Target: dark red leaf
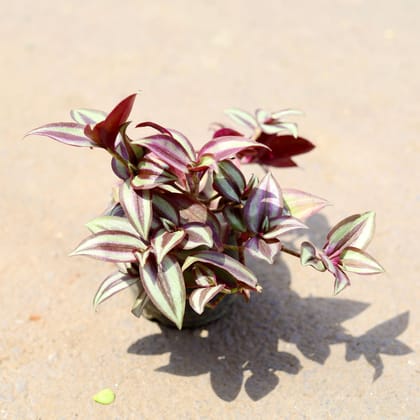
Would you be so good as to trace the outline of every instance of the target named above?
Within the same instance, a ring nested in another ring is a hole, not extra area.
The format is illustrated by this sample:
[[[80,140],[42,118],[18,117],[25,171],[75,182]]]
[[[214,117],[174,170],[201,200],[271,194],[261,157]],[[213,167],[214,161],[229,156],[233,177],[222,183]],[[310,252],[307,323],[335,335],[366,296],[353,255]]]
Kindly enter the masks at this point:
[[[213,134],[213,139],[215,138],[227,136],[242,136],[244,135],[235,130],[230,128],[224,127],[217,129]]]

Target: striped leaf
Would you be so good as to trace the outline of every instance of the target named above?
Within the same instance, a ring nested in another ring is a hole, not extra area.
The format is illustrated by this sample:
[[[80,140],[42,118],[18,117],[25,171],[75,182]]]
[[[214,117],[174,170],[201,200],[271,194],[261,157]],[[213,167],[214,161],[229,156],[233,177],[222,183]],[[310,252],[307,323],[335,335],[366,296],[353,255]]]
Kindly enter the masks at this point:
[[[78,123],[84,125],[93,125],[98,123],[106,118],[107,114],[102,111],[90,109],[75,109],[77,110],[72,110],[70,114],[73,120]]]
[[[303,266],[311,266],[319,271],[325,271],[326,269],[325,265],[319,257],[317,251],[315,247],[312,243],[306,241],[301,244],[301,250],[300,261]]]
[[[130,180],[128,180],[120,186],[120,200],[121,204],[124,209],[126,216],[130,222],[132,224],[143,239],[147,241],[152,221],[152,205],[150,192],[147,190],[135,191],[130,184]]]
[[[163,217],[171,221],[175,226],[179,226],[180,223],[178,210],[171,202],[171,195],[167,199],[157,194],[153,194],[153,210],[158,213]]]
[[[196,222],[192,222],[184,225],[183,228],[185,232],[186,236],[185,242],[181,245],[183,249],[191,249],[195,248],[199,246],[206,246],[210,248],[213,246],[213,233],[210,227],[206,225]]]
[[[94,234],[83,241],[70,255],[85,255],[94,258],[110,262],[134,262],[136,259],[133,252],[144,247],[143,241],[139,238],[126,232],[116,231],[106,231]]]
[[[112,216],[101,216],[92,220],[85,225],[93,233],[97,233],[105,231],[113,230],[125,232],[130,234],[134,236],[138,236],[137,232],[128,220],[128,219],[124,217]]]
[[[151,189],[156,187],[164,183],[171,182],[177,179],[177,177],[161,167],[157,164],[151,161],[147,160],[143,160],[139,163],[138,168],[137,175],[132,179],[131,184],[134,189]]]
[[[192,271],[194,276],[194,280],[197,285],[203,287],[208,287],[216,285],[216,276],[212,270],[205,266],[201,264],[197,264],[193,267]]]
[[[170,166],[184,173],[188,173],[188,167],[193,163],[188,153],[181,144],[170,135],[162,134],[157,134],[150,136],[132,142],[132,143],[146,148],[155,154],[157,157]]]
[[[170,256],[166,256],[158,267],[149,258],[144,267],[140,268],[140,273],[143,286],[152,302],[161,313],[176,324],[176,326],[181,330],[185,309],[186,291],[182,271],[176,259]]]
[[[225,160],[218,163],[218,171],[214,175],[214,179],[213,188],[217,191],[223,196],[229,200],[239,203],[241,202],[241,197],[244,191],[246,183],[245,179],[241,171],[237,167],[234,163],[229,160]]]
[[[269,221],[269,230],[263,234],[263,239],[273,239],[275,238],[279,239],[279,236],[296,229],[309,229],[304,223],[297,219],[293,217],[287,216],[282,216],[277,218],[276,218]]]
[[[189,303],[191,307],[197,314],[201,315],[203,312],[207,303],[209,303],[216,295],[222,291],[225,286],[224,283],[213,287],[209,287],[201,288],[193,290],[189,297]]]
[[[264,239],[257,236],[255,236],[247,241],[245,245],[245,250],[250,254],[255,257],[266,261],[272,265],[274,257],[280,252],[281,247],[281,243],[278,241],[267,242]]]
[[[106,278],[102,283],[96,293],[93,300],[93,304],[95,311],[99,304],[110,298],[110,297],[123,290],[137,283],[141,279],[139,279],[128,274],[117,271]]]
[[[257,128],[257,123],[253,115],[252,115],[245,111],[235,108],[232,108],[225,110],[225,112],[232,120],[241,125],[253,129]]]
[[[141,316],[144,309],[146,305],[149,301],[149,298],[146,292],[143,287],[140,287],[141,290],[140,290],[138,295],[133,305],[131,310],[132,314],[139,318]]]
[[[246,149],[251,148],[256,148],[265,149],[269,150],[269,148],[261,143],[258,143],[253,140],[248,139],[244,137],[232,136],[227,136],[223,137],[219,137],[211,140],[204,145],[199,152],[198,156],[200,160],[208,156],[212,156],[214,160],[221,161],[229,158]]]
[[[329,205],[329,202],[324,199],[308,193],[295,189],[283,189],[282,191],[285,204],[290,214],[294,217],[299,219],[304,220],[320,211],[320,210]]]
[[[156,257],[157,263],[160,264],[165,256],[183,240],[185,236],[185,230],[178,230],[171,232],[161,230],[151,239],[151,243]]]
[[[375,213],[371,211],[361,214],[355,214],[344,219],[331,229],[327,236],[327,241],[324,247],[324,251],[329,255],[339,252],[345,248],[350,247],[365,249],[370,242],[373,236],[375,227]]]
[[[196,159],[196,154],[193,146],[186,136],[180,132],[176,130],[172,129],[167,129],[174,139],[183,146],[184,149],[187,153],[191,161],[195,161]]]
[[[31,135],[45,136],[64,144],[81,147],[95,147],[98,145],[90,140],[84,133],[84,125],[78,123],[68,122],[63,122],[59,123],[53,123],[42,126],[30,131],[25,137]]]
[[[258,281],[254,274],[245,266],[238,261],[228,255],[213,251],[202,251],[187,257],[182,268],[184,271],[194,264],[199,262],[215,266],[227,272],[231,275],[238,281],[245,284],[253,289],[258,289]]]
[[[351,247],[348,247],[341,253],[340,258],[340,265],[344,270],[352,272],[359,274],[375,274],[383,272],[384,270],[382,267],[375,259],[365,252],[359,249]]]
[[[249,196],[244,208],[244,215],[245,221],[250,231],[254,233],[258,233],[263,231],[263,221],[267,218],[269,220],[280,217],[282,212],[283,204],[282,194],[279,186],[270,173],[268,173],[263,179],[258,187],[253,190]]]

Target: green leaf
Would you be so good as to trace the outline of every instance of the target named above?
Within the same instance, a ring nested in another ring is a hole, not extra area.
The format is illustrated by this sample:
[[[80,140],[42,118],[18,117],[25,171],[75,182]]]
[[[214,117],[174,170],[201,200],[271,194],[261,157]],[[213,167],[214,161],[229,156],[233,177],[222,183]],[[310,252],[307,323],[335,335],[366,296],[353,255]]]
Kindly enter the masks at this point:
[[[296,189],[283,189],[282,192],[285,205],[292,216],[299,219],[304,220],[320,211],[324,207],[330,205],[327,201],[322,198],[316,196]]]
[[[227,272],[231,275],[238,281],[245,284],[255,290],[259,289],[258,280],[252,271],[238,261],[228,255],[213,251],[202,251],[187,257],[183,265],[182,270],[184,271],[192,265],[199,262],[215,266]]]
[[[222,291],[225,286],[224,283],[216,286],[210,287],[201,288],[193,290],[189,298],[189,303],[191,307],[197,314],[201,315],[203,312],[206,304],[210,302],[218,293]]]
[[[176,324],[176,326],[181,330],[185,309],[185,305],[186,293],[183,275],[179,264],[175,258],[167,255],[158,266],[149,258],[144,266],[140,269],[140,273],[143,286],[152,302],[161,313]]]
[[[330,230],[327,236],[327,242],[324,247],[326,254],[330,255],[347,247],[352,247],[361,249],[365,249],[373,237],[375,226],[375,213],[371,211],[361,214],[356,214],[348,217],[340,222]]]
[[[137,232],[128,220],[128,219],[124,217],[112,216],[100,216],[88,222],[86,226],[92,233],[96,233],[113,230],[120,231],[131,234],[131,235],[138,236]]]
[[[104,405],[108,405],[114,402],[115,398],[116,397],[114,392],[109,388],[106,388],[100,391],[92,397],[94,401]]]
[[[162,184],[176,180],[176,176],[170,173],[161,167],[157,164],[148,160],[142,160],[138,165],[137,175],[132,179],[131,183],[134,189],[151,189]]]
[[[110,298],[110,297],[123,290],[137,283],[140,280],[130,275],[119,271],[107,277],[102,283],[96,293],[93,300],[93,304],[95,311],[99,304]]]
[[[121,204],[124,209],[126,216],[130,222],[135,228],[142,238],[146,240],[148,239],[149,232],[152,221],[152,204],[150,191],[146,190],[136,191],[131,187],[129,179],[120,186],[120,200]]]
[[[348,247],[341,253],[340,258],[340,265],[344,270],[360,274],[375,274],[383,272],[384,270],[382,267],[375,259],[365,252],[359,249],[351,247]]]
[[[147,295],[146,291],[145,291],[142,286],[141,289],[135,301],[131,310],[132,314],[137,317],[141,317],[143,311],[146,305],[149,301],[149,297]]]
[[[194,278],[195,283],[199,286],[204,287],[215,286],[216,284],[216,276],[214,272],[212,270],[205,266],[200,264],[196,264],[193,268],[192,270]]]
[[[348,277],[343,271],[338,268],[337,268],[334,273],[333,273],[335,277],[334,290],[334,294],[336,295],[342,291],[348,286],[350,285],[350,281]]]
[[[236,165],[229,160],[225,160],[218,163],[219,170],[214,174],[214,189],[227,199],[239,203],[241,202],[241,197],[244,191],[245,187],[245,179],[241,171],[237,167]]]
[[[110,262],[134,262],[136,259],[134,253],[136,250],[143,249],[144,245],[143,241],[139,238],[127,233],[119,231],[106,231],[94,234],[83,241],[70,255],[84,255]]]
[[[314,245],[309,242],[303,242],[301,245],[301,252],[300,261],[303,267],[309,265],[319,271],[326,271],[326,268],[323,263],[321,259],[317,256],[317,251]]]

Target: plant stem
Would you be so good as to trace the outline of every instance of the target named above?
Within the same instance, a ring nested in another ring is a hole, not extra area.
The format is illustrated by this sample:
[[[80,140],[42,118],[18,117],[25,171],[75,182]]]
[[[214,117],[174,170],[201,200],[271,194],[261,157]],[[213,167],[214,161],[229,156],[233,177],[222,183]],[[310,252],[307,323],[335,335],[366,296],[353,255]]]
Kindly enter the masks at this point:
[[[295,256],[295,257],[300,258],[300,256],[301,256],[299,252],[288,248],[282,245],[281,250],[281,251],[289,254]]]

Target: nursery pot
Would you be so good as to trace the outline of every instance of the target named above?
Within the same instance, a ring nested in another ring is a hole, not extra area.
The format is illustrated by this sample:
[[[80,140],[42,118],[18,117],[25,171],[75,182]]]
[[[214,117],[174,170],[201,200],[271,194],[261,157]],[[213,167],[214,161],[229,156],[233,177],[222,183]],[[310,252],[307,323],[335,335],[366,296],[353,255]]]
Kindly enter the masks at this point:
[[[188,300],[186,302],[184,318],[182,328],[197,328],[210,323],[222,317],[231,311],[233,304],[236,299],[236,295],[227,295],[213,308],[206,308],[201,315],[197,314],[190,306]],[[144,308],[142,315],[149,320],[154,321],[166,326],[172,327],[176,327],[174,323],[167,318],[160,312],[156,308],[150,300]]]

